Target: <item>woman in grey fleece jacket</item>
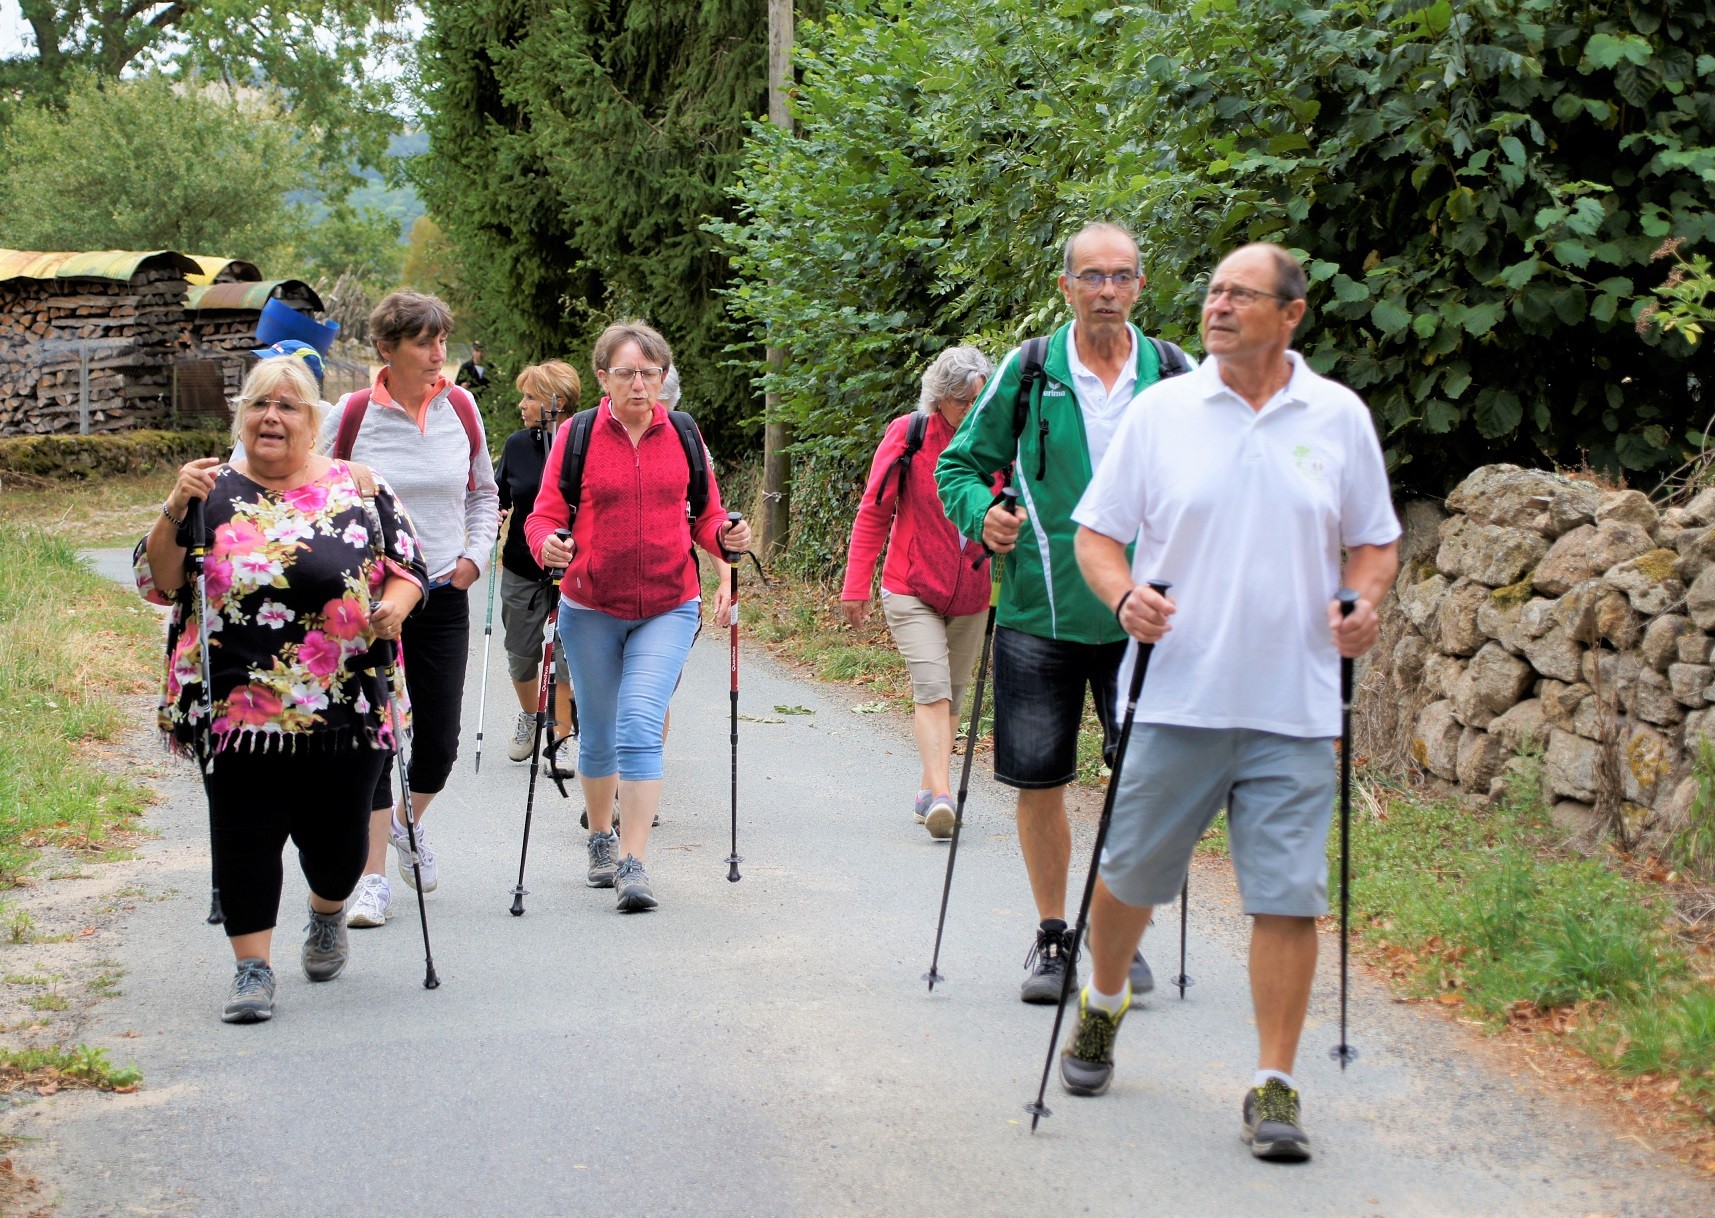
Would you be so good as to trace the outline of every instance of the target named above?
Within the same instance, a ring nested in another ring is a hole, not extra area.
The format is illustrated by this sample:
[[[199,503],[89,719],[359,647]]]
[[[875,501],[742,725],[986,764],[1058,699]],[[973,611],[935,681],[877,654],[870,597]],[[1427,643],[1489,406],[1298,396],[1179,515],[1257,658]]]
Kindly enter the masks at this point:
[[[372,389],[349,456],[378,471],[394,489],[414,523],[431,579],[425,605],[405,623],[402,637],[405,671],[413,718],[409,782],[424,892],[438,886],[436,859],[425,840],[423,817],[435,795],[443,789],[457,754],[470,618],[467,590],[481,575],[499,529],[498,490],[479,420],[474,445],[450,396],[464,393],[442,375],[452,317],[445,303],[432,296],[401,290],[384,298],[369,317],[370,334],[385,365]],[[375,789],[368,860],[347,921],[351,927],[376,927],[385,923],[392,890],[385,871],[389,839],[398,851],[400,878],[412,884],[406,833],[396,813],[390,766]],[[332,449],[352,397],[348,394],[329,411],[322,430],[323,446]]]

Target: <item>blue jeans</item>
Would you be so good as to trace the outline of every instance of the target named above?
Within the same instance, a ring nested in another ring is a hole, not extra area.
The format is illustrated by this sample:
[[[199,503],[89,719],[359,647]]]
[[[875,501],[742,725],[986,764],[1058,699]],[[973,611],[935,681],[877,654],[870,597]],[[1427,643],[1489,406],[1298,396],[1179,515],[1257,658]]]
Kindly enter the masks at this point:
[[[697,630],[701,605],[695,600],[655,617],[627,620],[560,600],[559,632],[576,692],[579,721],[579,769],[586,778],[603,778],[617,773],[623,781],[661,780],[664,716]]]

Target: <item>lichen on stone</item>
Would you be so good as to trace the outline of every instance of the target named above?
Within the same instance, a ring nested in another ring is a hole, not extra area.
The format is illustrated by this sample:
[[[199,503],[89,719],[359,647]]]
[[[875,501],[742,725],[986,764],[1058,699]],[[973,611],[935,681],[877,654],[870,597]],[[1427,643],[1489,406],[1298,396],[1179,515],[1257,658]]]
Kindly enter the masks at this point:
[[[1658,548],[1648,552],[1634,560],[1637,569],[1651,580],[1663,582],[1674,577],[1679,556],[1674,549]]]
[[[1527,572],[1520,580],[1512,584],[1493,589],[1489,595],[1490,602],[1502,609],[1510,609],[1521,606],[1528,602],[1533,594],[1533,572]]]

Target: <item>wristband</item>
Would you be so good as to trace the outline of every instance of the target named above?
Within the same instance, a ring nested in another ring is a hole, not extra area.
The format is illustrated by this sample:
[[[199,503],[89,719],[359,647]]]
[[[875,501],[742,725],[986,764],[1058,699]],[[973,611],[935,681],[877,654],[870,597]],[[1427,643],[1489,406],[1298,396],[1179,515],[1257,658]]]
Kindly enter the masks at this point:
[[[1113,611],[1116,622],[1121,622],[1121,613],[1125,604],[1131,595],[1137,590],[1135,586],[1127,590],[1116,604]]]
[[[184,518],[176,518],[170,512],[169,505],[164,503],[161,510],[161,515],[177,528],[183,528],[185,522]]]

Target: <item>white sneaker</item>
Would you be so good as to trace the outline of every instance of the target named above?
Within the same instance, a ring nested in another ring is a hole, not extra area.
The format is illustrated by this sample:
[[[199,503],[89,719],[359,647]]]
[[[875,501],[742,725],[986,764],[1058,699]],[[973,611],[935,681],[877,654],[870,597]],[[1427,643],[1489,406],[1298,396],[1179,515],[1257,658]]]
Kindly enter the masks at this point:
[[[423,893],[434,892],[439,884],[435,855],[426,840],[425,828],[419,822],[414,829],[417,846],[417,860],[420,866]],[[398,870],[401,878],[407,886],[416,888],[416,877],[413,871],[409,835],[405,827],[394,821],[390,828],[390,839],[398,855]]]
[[[391,894],[390,883],[385,874],[371,873],[363,876],[346,917],[346,926],[354,928],[367,928],[384,926],[390,915],[389,910]]]
[[[533,713],[521,711],[518,716],[513,736],[508,746],[508,758],[515,762],[526,761],[532,754],[535,738],[535,718]]]

